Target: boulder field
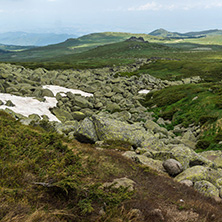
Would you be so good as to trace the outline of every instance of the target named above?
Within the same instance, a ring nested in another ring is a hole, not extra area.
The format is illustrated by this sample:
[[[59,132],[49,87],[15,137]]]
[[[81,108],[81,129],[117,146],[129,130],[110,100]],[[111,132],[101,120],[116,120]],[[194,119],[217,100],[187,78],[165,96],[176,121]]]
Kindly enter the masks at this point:
[[[43,103],[48,97],[56,99],[56,104],[50,108],[50,114],[56,117],[59,121],[51,121],[47,115],[40,115],[34,112],[28,116],[22,115],[12,110],[13,102],[9,100],[7,101],[0,98],[0,109],[5,109],[24,124],[44,124],[45,127],[51,127],[59,133],[72,139],[76,139],[83,143],[94,143],[96,148],[104,149],[104,145],[107,141],[111,142],[120,141],[131,145],[131,150],[123,152],[123,156],[156,170],[161,173],[174,177],[177,181],[193,187],[206,195],[220,197],[222,198],[222,151],[208,151],[201,153],[195,153],[195,145],[200,132],[199,126],[192,126],[185,128],[179,125],[172,130],[166,130],[171,121],[160,118],[156,120],[151,112],[141,105],[140,101],[144,99],[145,94],[140,92],[147,92],[160,89],[174,85],[186,84],[199,82],[201,79],[198,77],[187,78],[180,81],[172,81],[161,80],[147,74],[143,74],[129,77],[124,77],[119,74],[123,72],[130,72],[139,69],[141,65],[147,64],[151,60],[141,60],[130,66],[108,68],[81,70],[58,70],[50,71],[40,68],[33,70],[18,66],[7,64],[0,64],[0,93],[23,97],[32,97]],[[52,90],[59,87],[66,87],[56,93]],[[82,94],[78,91],[73,90],[81,90],[87,94]]]

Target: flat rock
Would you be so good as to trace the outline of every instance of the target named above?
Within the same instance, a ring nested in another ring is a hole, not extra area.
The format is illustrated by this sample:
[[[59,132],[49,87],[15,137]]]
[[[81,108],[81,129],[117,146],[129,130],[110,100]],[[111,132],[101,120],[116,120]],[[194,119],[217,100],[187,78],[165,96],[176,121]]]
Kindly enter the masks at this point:
[[[125,177],[123,178],[114,179],[112,182],[108,182],[104,183],[102,187],[104,188],[107,187],[112,186],[112,188],[119,188],[121,187],[128,188],[128,191],[133,191],[136,183],[132,180],[128,178]]]

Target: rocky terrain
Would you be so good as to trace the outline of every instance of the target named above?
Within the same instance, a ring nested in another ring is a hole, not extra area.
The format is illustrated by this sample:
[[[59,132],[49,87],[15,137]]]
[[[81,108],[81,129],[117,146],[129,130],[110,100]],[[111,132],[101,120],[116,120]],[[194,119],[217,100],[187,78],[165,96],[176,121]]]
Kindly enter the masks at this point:
[[[48,121],[49,117],[45,115],[40,116],[34,112],[32,115],[26,116],[16,113],[11,110],[15,105],[12,101],[8,100],[7,102],[1,101],[0,104],[7,107],[6,111],[18,119],[24,124],[33,124],[40,125],[45,121],[45,127],[51,127],[59,133],[84,143],[93,143],[97,149],[106,149],[109,145],[110,141],[121,141],[125,142],[131,146],[130,150],[125,152],[123,156],[150,167],[161,173],[175,177],[175,180],[193,187],[197,190],[209,196],[212,196],[219,200],[222,198],[222,155],[221,151],[208,151],[200,153],[195,153],[195,145],[200,132],[200,126],[190,125],[188,129],[179,125],[170,130],[166,130],[171,121],[160,118],[156,121],[152,113],[140,104],[147,92],[160,89],[174,85],[179,85],[193,83],[197,83],[201,80],[199,76],[184,79],[177,81],[170,81],[158,79],[146,74],[129,77],[130,78],[120,76],[119,73],[124,72],[131,72],[136,70],[141,66],[151,61],[141,59],[135,64],[123,67],[106,68],[89,70],[64,70],[50,71],[41,68],[34,70],[8,64],[0,64],[0,92],[25,97],[33,97],[42,102],[43,102],[49,97],[56,98],[57,102],[55,107],[50,108],[51,113],[56,116],[59,121]],[[55,85],[65,87],[69,89],[77,89],[94,95],[87,97],[69,92],[60,92],[55,95],[49,88],[42,86]]]

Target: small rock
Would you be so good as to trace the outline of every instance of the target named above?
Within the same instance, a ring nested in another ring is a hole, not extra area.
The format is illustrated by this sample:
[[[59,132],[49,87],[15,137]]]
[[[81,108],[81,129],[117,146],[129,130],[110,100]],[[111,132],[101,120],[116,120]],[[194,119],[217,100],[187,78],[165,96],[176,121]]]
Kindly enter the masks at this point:
[[[190,180],[183,180],[181,181],[180,182],[180,183],[185,185],[189,187],[192,187],[193,186],[193,182]]]
[[[162,210],[158,209],[155,209],[153,210],[149,213],[153,216],[157,217],[162,221],[164,221],[164,217],[162,213]]]
[[[182,167],[181,163],[174,159],[169,159],[163,162],[163,166],[170,176],[175,176],[182,172],[183,171],[183,167]]]

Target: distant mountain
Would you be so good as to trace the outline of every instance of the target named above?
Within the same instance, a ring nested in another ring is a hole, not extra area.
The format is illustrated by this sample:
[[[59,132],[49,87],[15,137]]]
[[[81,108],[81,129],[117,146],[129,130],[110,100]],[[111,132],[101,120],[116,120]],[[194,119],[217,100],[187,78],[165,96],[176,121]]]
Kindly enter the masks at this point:
[[[222,35],[222,30],[216,29],[212,29],[214,30],[208,30],[196,32],[191,32],[185,33],[185,35],[198,37],[198,36],[202,35],[209,36],[218,35]]]
[[[51,44],[56,44],[64,41],[68,39],[69,38],[74,38],[77,36],[73,35],[64,34],[44,33],[35,33],[17,32],[9,32],[5,33],[0,33],[0,44],[8,45],[31,46],[29,45],[36,46],[45,46]]]
[[[165,37],[174,38],[195,38],[208,36],[221,35],[222,35],[222,30],[217,29],[211,30],[209,30],[194,32],[181,33],[175,32],[170,32],[166,30],[161,28],[161,29],[154,30],[153,32],[149,33],[149,35],[158,36],[158,37],[162,37],[167,38]]]
[[[149,35],[157,36],[162,37],[182,37],[183,34],[181,34],[177,32],[170,32],[166,30],[161,28],[161,29],[154,30],[153,32],[149,33]]]

